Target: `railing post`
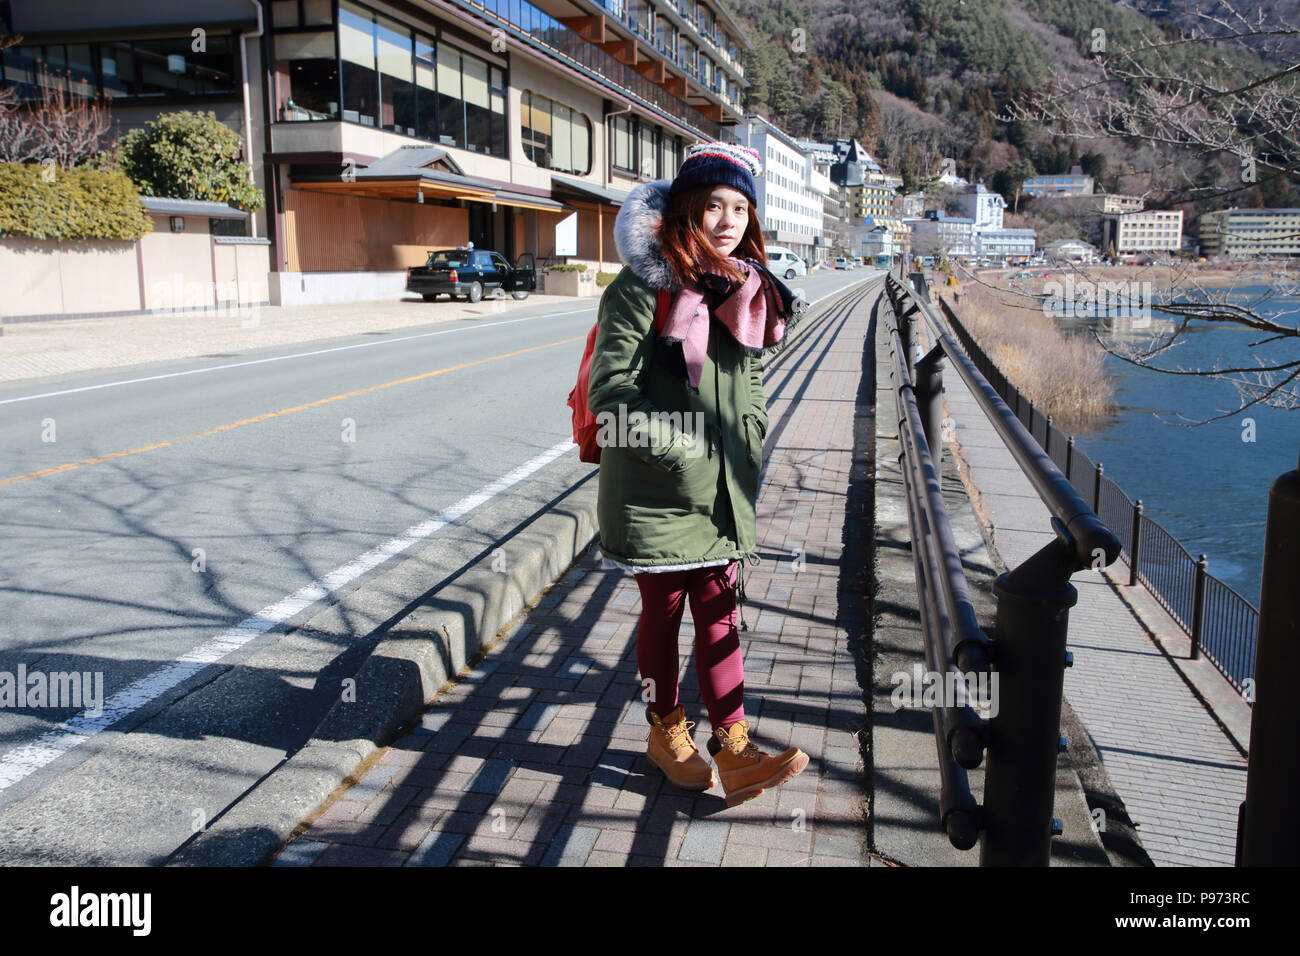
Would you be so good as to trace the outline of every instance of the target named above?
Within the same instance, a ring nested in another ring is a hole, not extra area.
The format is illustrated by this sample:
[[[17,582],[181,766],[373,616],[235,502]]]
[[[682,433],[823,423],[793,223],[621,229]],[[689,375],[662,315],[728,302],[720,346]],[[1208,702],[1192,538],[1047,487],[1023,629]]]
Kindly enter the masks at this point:
[[[1075,445],[1075,440],[1073,435],[1068,437],[1066,449],[1066,462],[1064,472],[1066,479],[1072,483],[1071,469]]]
[[[1069,608],[1077,603],[1077,592],[1068,579],[1079,566],[1072,546],[1058,521],[1053,520],[1059,536],[1014,570],[999,576],[994,586],[998,601],[996,621],[997,635],[998,714],[991,720],[984,795],[984,831],[980,866],[1047,866],[1050,862],[1053,803],[1066,652]]]
[[[1046,427],[1044,449],[1045,454],[1050,458],[1051,456],[1051,451],[1053,424],[1053,416],[1049,414],[1046,420]]]
[[[1028,404],[1028,422],[1026,427],[1031,437],[1033,437],[1034,433],[1035,409],[1035,404],[1031,398]]]
[[[942,409],[944,353],[941,345],[937,345],[916,363],[915,378],[915,392],[925,437],[937,473],[941,465],[943,448],[942,435]]]
[[[914,317],[917,313],[914,308],[909,310],[906,305],[906,300],[903,300],[902,312],[896,316],[899,336],[903,352],[903,365],[910,377],[913,371],[913,358],[915,321]]]
[[[1205,584],[1205,577],[1208,566],[1208,557],[1204,554],[1200,554],[1196,566],[1193,601],[1192,618],[1190,659],[1194,660],[1199,658],[1203,623],[1203,608]]]
[[[930,300],[928,285],[923,271],[910,273],[909,277],[916,294],[927,301]]]
[[[1129,587],[1135,586],[1138,582],[1138,570],[1140,558],[1141,536],[1140,531],[1143,518],[1143,505],[1140,498],[1133,505],[1131,537],[1129,550],[1130,556],[1130,566]]]
[[[1295,785],[1300,776],[1300,749],[1296,746],[1295,729],[1300,720],[1300,698],[1292,687],[1300,662],[1300,570],[1300,469],[1281,475],[1270,488],[1266,525],[1249,760],[1243,825],[1239,829],[1238,849],[1242,866],[1295,866],[1300,860],[1300,817],[1295,810]]]
[[[1094,514],[1099,514],[1099,508],[1101,488],[1101,483],[1104,472],[1103,464],[1099,461],[1095,467],[1094,484],[1092,507]]]

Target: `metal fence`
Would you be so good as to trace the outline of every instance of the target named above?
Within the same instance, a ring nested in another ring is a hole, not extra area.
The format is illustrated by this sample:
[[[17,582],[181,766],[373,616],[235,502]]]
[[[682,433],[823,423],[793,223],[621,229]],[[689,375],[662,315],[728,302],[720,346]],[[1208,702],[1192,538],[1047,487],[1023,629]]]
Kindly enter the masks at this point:
[[[1143,514],[1141,500],[1133,501],[1113,480],[1105,476],[1102,463],[1095,463],[1075,445],[1075,440],[1058,429],[1005,377],[971,336],[947,302],[939,303],[959,341],[976,366],[1061,471],[1123,545],[1121,555],[1130,570],[1130,586],[1141,582],[1191,639],[1191,658],[1203,653],[1237,690],[1245,691],[1245,682],[1253,677],[1260,611],[1239,593],[1209,573],[1206,555],[1194,557],[1163,526]]]
[[[1061,821],[1053,817],[1060,720],[1070,609],[1078,599],[1069,578],[1075,573],[1113,563],[1122,546],[1041,446],[1052,434],[1046,422],[1024,421],[1013,413],[925,299],[891,276],[878,312],[888,337],[903,485],[905,490],[920,622],[927,669],[954,692],[931,706],[940,775],[940,817],[953,845],[966,850],[981,840],[981,866],[1048,865],[1051,836],[1063,833]],[[945,373],[959,376],[1050,514],[1052,537],[1040,550],[996,579],[996,643],[982,630],[970,598],[962,558],[949,525],[940,476],[943,439],[941,400]],[[956,689],[986,673],[998,679],[997,708],[986,719],[972,710],[970,696]],[[988,754],[982,804],[975,803],[966,773]],[[913,362],[913,352],[922,328],[929,332],[932,348]]]

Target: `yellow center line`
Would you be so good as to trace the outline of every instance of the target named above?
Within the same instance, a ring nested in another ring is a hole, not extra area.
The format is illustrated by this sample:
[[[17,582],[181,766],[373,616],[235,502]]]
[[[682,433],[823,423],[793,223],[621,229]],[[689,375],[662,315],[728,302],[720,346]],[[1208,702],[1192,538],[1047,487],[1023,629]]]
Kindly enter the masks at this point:
[[[113,452],[86,459],[0,480],[0,487],[101,463],[122,457],[139,454],[226,431],[380,390],[495,361],[586,339],[584,335],[460,364],[364,388],[223,425],[217,426],[188,435],[128,450]]]

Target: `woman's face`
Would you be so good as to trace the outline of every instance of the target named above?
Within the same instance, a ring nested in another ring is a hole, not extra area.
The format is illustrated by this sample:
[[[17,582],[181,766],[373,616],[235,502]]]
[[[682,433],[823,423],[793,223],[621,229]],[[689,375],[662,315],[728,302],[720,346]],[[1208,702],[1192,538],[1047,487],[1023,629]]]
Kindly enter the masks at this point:
[[[744,193],[726,186],[717,186],[712,190],[703,219],[703,227],[718,252],[724,256],[729,256],[742,240],[749,224],[749,201]]]

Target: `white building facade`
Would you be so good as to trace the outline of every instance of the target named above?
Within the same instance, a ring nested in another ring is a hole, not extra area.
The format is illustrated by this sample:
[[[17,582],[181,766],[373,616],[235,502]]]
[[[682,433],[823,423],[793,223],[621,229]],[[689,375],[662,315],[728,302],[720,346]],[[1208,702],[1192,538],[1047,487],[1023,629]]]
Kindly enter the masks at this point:
[[[831,178],[816,169],[815,155],[761,116],[750,115],[736,133],[742,144],[758,152],[765,171],[756,181],[759,214],[764,226],[764,237],[767,244],[785,246],[812,263],[822,245],[825,201],[831,189]]]

